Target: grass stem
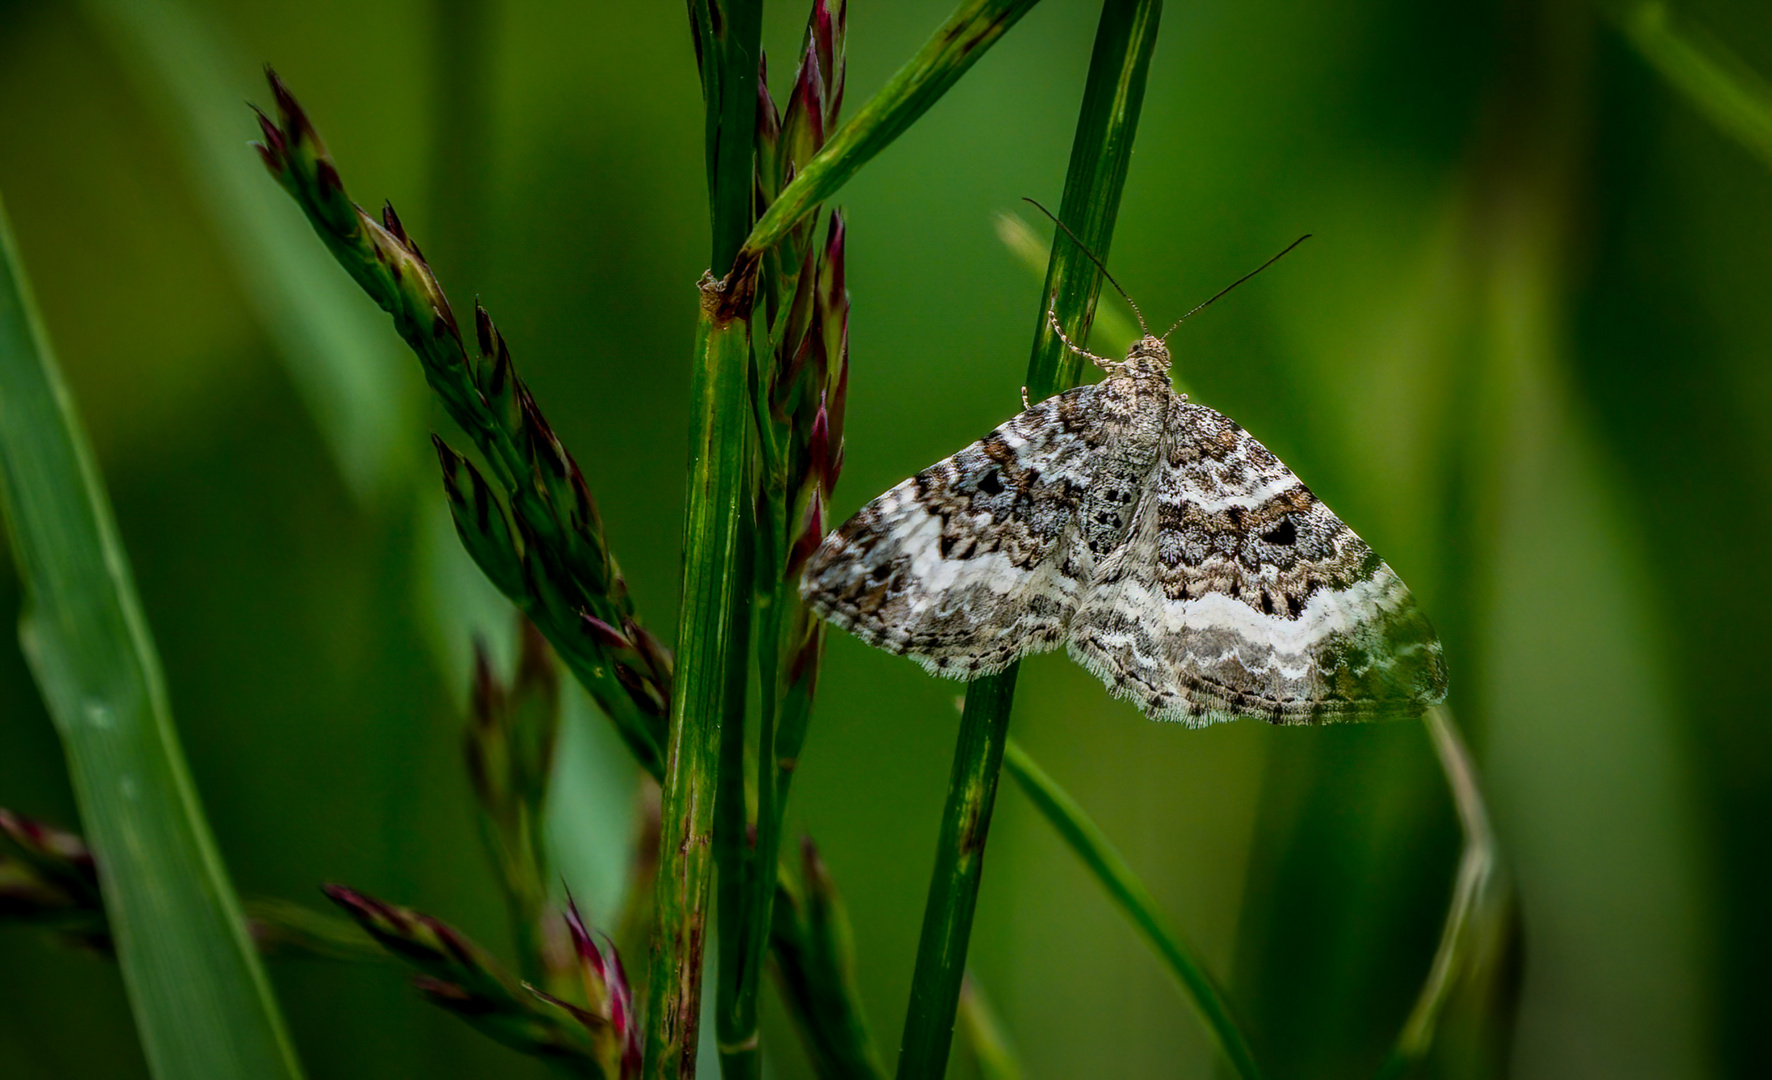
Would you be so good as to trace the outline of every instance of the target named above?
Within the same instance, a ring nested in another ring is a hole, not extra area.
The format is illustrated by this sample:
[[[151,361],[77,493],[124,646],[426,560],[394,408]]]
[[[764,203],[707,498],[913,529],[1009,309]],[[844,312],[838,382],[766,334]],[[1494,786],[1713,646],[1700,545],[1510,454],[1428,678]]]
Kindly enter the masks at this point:
[[[692,1077],[695,1071],[704,943],[714,865],[712,846],[723,721],[742,716],[744,649],[750,591],[744,530],[751,446],[749,304],[734,301],[711,273],[704,279],[692,379],[690,453],[684,532],[685,565],[665,771],[661,787],[660,855],[646,1016],[645,1077]],[[712,230],[711,267],[724,274],[751,224],[762,0],[697,0],[691,5],[704,91]]]
[[[1017,669],[976,680],[968,689],[917,958],[897,1075],[902,1079],[941,1076],[947,1064],[999,767],[1004,747]],[[1061,204],[1061,219],[1105,261],[1129,163],[1160,16],[1161,0],[1106,0],[1103,6]],[[1085,342],[1101,281],[1098,271],[1077,246],[1060,238],[1053,248],[1025,383],[1031,396],[1042,399],[1081,380],[1080,360],[1066,351],[1046,323],[1046,308],[1050,302],[1072,340]]]

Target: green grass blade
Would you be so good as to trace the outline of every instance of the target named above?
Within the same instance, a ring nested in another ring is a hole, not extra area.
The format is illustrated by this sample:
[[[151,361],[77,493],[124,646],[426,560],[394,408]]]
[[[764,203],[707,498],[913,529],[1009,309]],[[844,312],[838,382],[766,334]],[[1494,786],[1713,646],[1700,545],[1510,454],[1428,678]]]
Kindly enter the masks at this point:
[[[967,70],[1039,0],[964,0],[951,16],[873,98],[863,105],[770,205],[746,238],[739,260],[751,259],[778,243],[801,219],[834,194],[870,160],[888,146],[950,89]]]
[[[943,1075],[950,1048],[969,935],[982,869],[982,857],[1013,698],[1017,667],[976,680],[968,689],[913,979],[897,1074],[902,1079]],[[1106,0],[1103,6],[1068,169],[1060,216],[1087,246],[1106,258],[1127,172],[1161,13],[1161,0]],[[1086,341],[1100,285],[1099,272],[1074,242],[1054,244],[1037,313],[1037,325],[1026,381],[1030,396],[1040,400],[1081,380],[1081,361],[1067,351],[1047,323],[1048,300],[1073,341]]]
[[[22,645],[63,742],[85,830],[103,869],[101,885],[122,971],[148,1065],[157,1080],[270,1080],[299,1077],[300,1069],[185,766],[170,714],[161,672],[96,466],[31,299],[4,212],[0,207],[0,504],[29,600],[21,625]]]
[[[1151,894],[1111,842],[1084,810],[1011,738],[1005,754],[1007,769],[1035,806],[1084,863],[1148,943],[1162,959],[1238,1076],[1252,1080],[1260,1075],[1245,1036],[1238,1025],[1224,993],[1190,944],[1174,929]]]
[[[966,696],[931,878],[896,1074],[902,1080],[944,1075],[951,1044],[998,778],[1004,750],[1017,669],[1012,667],[1005,672],[973,682]]]
[[[420,389],[396,346],[390,345],[375,313],[359,301],[352,285],[308,239],[305,224],[264,181],[257,161],[242,149],[244,126],[240,104],[248,88],[226,77],[226,56],[235,55],[181,0],[83,0],[81,7],[108,39],[173,136],[190,180],[215,223],[216,237],[326,442],[336,466],[359,498],[390,493],[416,474],[422,440],[423,405]]]
[[[1676,26],[1665,3],[1651,0],[1615,10],[1614,14],[1625,35],[1645,60],[1721,130],[1757,155],[1763,163],[1772,168],[1772,85],[1706,32],[1694,27]]]
[[[1429,708],[1424,720],[1453,799],[1465,841],[1442,934],[1425,984],[1379,1076],[1398,1077],[1426,1056],[1433,1043],[1436,1027],[1458,986],[1486,964],[1493,964],[1502,946],[1509,893],[1500,864],[1497,843],[1471,756],[1445,706]]]
[[[743,698],[743,634],[736,632],[737,619],[747,616],[748,578],[740,591],[740,520],[748,449],[745,376],[749,327],[740,319],[717,326],[705,313],[697,337],[691,473],[685,524],[685,573],[665,771],[662,782],[660,854],[647,1015],[646,1077],[650,1078],[692,1074],[700,1009],[702,962],[713,873],[712,840],[722,725]]]
[[[1094,48],[1088,81],[1070,156],[1059,217],[1096,257],[1107,263],[1130,160],[1162,7],[1160,0],[1106,0]],[[1026,385],[1031,399],[1037,401],[1081,382],[1084,360],[1064,347],[1046,317],[1049,300],[1073,342],[1086,342],[1094,321],[1102,280],[1099,271],[1078,244],[1056,237],[1038,310]]]

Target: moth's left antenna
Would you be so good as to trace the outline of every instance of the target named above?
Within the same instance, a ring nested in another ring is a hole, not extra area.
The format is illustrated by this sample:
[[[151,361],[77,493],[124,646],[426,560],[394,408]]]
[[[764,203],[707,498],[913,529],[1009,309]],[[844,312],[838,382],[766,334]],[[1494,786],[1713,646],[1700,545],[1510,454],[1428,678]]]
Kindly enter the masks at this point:
[[[1105,277],[1128,303],[1138,320],[1142,331],[1148,336],[1149,329],[1137,305],[1126,291],[1107,269],[1105,265],[1073,231],[1048,209],[1031,197],[1022,197],[1052,220],[1054,224],[1071,238],[1083,252],[1098,268]]]

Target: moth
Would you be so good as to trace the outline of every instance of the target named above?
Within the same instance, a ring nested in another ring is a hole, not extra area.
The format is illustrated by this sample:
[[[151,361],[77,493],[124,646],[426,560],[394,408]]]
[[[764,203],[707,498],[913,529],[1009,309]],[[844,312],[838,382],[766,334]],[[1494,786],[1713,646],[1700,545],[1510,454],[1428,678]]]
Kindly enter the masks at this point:
[[[911,657],[935,675],[967,680],[1002,670],[1027,655],[1065,647],[1074,659],[1151,718],[1197,726],[1246,716],[1292,724],[1417,715],[1446,696],[1447,675],[1440,642],[1400,577],[1271,452],[1235,422],[1173,390],[1166,337],[1153,336],[1133,303],[1143,335],[1119,362],[1090,354],[1068,340],[1051,309],[1047,319],[1066,347],[1103,368],[1105,378],[1034,403],[979,440],[883,493],[828,536],[807,563],[800,594],[816,614],[874,646]]]

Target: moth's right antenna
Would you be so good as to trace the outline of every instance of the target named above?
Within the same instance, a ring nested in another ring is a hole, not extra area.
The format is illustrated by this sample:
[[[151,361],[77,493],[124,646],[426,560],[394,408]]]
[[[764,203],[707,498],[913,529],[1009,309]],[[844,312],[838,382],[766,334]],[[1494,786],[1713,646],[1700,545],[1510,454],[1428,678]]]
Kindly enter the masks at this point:
[[[1258,267],[1186,313],[1171,326],[1159,340],[1164,340],[1188,318],[1205,308],[1237,287],[1263,271],[1306,240],[1311,238],[1313,234],[1305,234]]]
[[[1052,220],[1054,224],[1071,238],[1127,302],[1137,318],[1142,331],[1149,336],[1149,329],[1137,305],[1126,291],[1107,269],[1105,265],[1073,231],[1048,209],[1031,197],[1023,197],[1028,202]]]

